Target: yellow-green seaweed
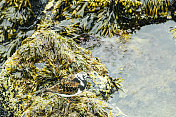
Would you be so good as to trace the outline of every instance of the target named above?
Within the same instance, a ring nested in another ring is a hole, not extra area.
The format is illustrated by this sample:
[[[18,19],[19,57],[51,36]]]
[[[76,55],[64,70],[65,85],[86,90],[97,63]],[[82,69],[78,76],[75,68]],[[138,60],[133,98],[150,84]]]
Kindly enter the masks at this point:
[[[36,113],[36,115],[39,111],[39,115],[47,114],[48,110],[42,111],[43,108],[38,105],[42,105],[43,101],[43,96],[44,94],[44,100],[49,97],[46,94],[41,93],[36,95],[35,91],[36,92],[41,90],[52,86],[59,82],[63,77],[67,77],[68,75],[77,73],[81,71],[87,72],[92,78],[88,80],[89,84],[87,91],[94,93],[98,96],[100,96],[104,98],[108,98],[110,94],[117,90],[120,88],[119,79],[113,81],[113,78],[107,76],[107,70],[104,64],[103,65],[99,59],[93,58],[90,51],[80,47],[78,44],[71,39],[64,38],[56,33],[55,31],[40,30],[35,32],[32,36],[23,41],[21,46],[18,49],[12,56],[13,57],[8,58],[4,65],[0,75],[1,79],[0,81],[1,91],[5,100],[1,99],[1,103],[2,102],[5,109],[10,112],[14,112],[14,116],[21,115],[24,111],[30,112],[30,109],[34,108],[33,106],[38,109],[39,109]],[[49,100],[44,102],[50,106],[50,108],[55,108],[51,106]],[[64,99],[62,97],[58,97],[58,102],[60,99]],[[78,107],[77,106],[78,110],[83,108]],[[92,114],[94,113],[88,112]]]

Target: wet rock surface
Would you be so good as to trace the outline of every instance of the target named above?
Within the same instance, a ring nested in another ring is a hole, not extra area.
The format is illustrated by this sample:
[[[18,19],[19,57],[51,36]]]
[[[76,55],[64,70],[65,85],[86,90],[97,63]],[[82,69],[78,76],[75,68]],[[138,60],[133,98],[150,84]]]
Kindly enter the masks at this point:
[[[122,111],[126,114],[131,117],[164,117],[168,116],[170,117],[174,117],[173,113],[175,112],[175,108],[176,102],[175,104],[176,94],[175,90],[176,78],[176,61],[175,63],[176,55],[176,44],[172,34],[170,31],[171,27],[176,23],[172,21],[169,21],[163,24],[151,25],[143,27],[138,31],[134,34],[132,36],[130,40],[128,40],[126,44],[122,44],[117,37],[111,38],[112,39],[106,38],[101,40],[101,47],[96,47],[92,50],[93,56],[99,57],[106,66],[112,76],[120,76],[125,79],[122,83],[128,91],[125,93],[121,92],[120,94],[118,93],[113,94],[113,97],[110,102],[115,105],[118,105]]]

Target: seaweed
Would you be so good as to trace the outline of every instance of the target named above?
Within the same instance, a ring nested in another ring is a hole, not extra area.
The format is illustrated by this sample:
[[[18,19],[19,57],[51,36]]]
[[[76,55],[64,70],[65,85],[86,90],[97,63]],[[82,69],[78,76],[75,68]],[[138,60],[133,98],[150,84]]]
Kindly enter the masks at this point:
[[[47,114],[48,110],[47,109],[43,112],[41,108],[37,106],[43,103],[40,102],[46,103],[43,101],[43,96],[48,99],[47,93],[41,93],[38,95],[35,93],[41,90],[52,86],[60,82],[61,79],[66,78],[71,74],[75,74],[79,72],[79,71],[83,71],[89,74],[91,78],[86,80],[90,83],[88,84],[87,90],[100,98],[98,99],[108,99],[111,94],[121,88],[120,79],[113,78],[108,76],[107,73],[108,72],[104,64],[102,64],[100,60],[92,57],[92,55],[90,51],[80,47],[73,39],[68,39],[64,38],[55,32],[55,31],[41,30],[36,32],[30,37],[25,39],[22,44],[14,54],[4,63],[2,71],[0,75],[1,79],[1,89],[5,89],[5,91],[1,91],[2,97],[6,99],[0,101],[3,102],[3,105],[8,112],[13,112],[15,116],[20,115],[25,111],[29,111],[31,108],[38,107],[39,110],[34,112],[35,114],[40,113],[39,115]],[[51,103],[47,101],[47,104],[53,108]],[[64,97],[58,97],[58,102],[60,99],[64,99]],[[82,109],[76,105],[75,105],[78,109],[78,110]],[[5,94],[2,93],[5,92]],[[51,94],[54,95],[54,93]],[[66,103],[66,101],[63,102]],[[80,105],[80,103],[77,104]]]
[[[35,30],[35,27],[39,20],[42,12],[42,6],[40,6],[40,9],[37,5],[33,5],[37,3],[35,2],[37,1],[33,2],[34,1],[30,2],[29,0],[2,0],[0,3],[0,10],[1,8],[0,17],[0,47],[1,45],[0,56],[1,61],[0,63],[3,64],[7,58],[11,56],[18,48],[21,44],[22,40],[31,35],[31,30]],[[45,5],[46,3],[45,4],[40,2],[42,4],[40,5]],[[31,5],[32,3],[32,7]]]
[[[55,5],[53,11],[54,15],[53,19],[58,21],[62,23],[57,25],[58,27],[62,25],[63,29],[64,30],[60,30],[62,35],[67,36],[78,39],[79,40],[78,36],[83,33],[86,33],[90,35],[95,35],[97,34],[101,36],[109,36],[111,37],[115,35],[118,35],[122,37],[125,35],[132,33],[137,29],[138,29],[142,26],[153,23],[157,23],[164,22],[169,19],[170,15],[170,7],[171,9],[170,1],[166,0],[165,1],[161,0],[146,0],[142,2],[135,0],[136,1],[128,0],[119,0],[103,1],[99,0],[95,1],[94,0],[82,1],[74,1],[70,2],[69,0],[69,5],[65,5],[65,3],[67,2],[59,0],[57,5]]]
[[[120,36],[120,38],[124,43],[129,39],[131,34],[141,27],[148,24],[164,22],[171,19],[175,20],[175,1],[161,0],[144,0],[143,2],[136,0],[88,0],[84,1],[80,0],[58,0],[42,1],[38,0],[34,1],[26,0],[2,0],[0,3],[0,43],[0,64],[3,65],[0,77],[0,103],[2,106],[1,111],[7,111],[7,116],[60,116],[64,115],[71,116],[111,116],[111,109],[101,100],[108,100],[112,93],[121,89],[120,83],[123,79],[110,77],[107,69],[100,59],[92,57],[92,55],[90,51],[81,47],[78,43],[89,40],[92,35],[97,36],[107,36],[111,37],[115,35]],[[66,78],[70,75],[73,75],[81,71],[84,71],[90,75],[90,79],[87,79],[88,83],[86,90],[81,94],[73,98],[68,98],[73,101],[68,102],[66,98],[58,96],[54,93],[39,92],[45,89],[51,87],[59,83],[61,79]],[[171,32],[175,35],[175,29],[172,29]],[[36,96],[36,91],[40,93]]]

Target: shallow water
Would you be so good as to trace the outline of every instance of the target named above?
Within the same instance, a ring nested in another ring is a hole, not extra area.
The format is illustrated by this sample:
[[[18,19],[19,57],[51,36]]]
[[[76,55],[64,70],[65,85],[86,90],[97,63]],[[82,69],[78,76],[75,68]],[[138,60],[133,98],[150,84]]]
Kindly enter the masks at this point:
[[[161,24],[150,25],[142,27],[139,31],[132,35],[131,39],[125,44],[120,43],[118,37],[110,38],[105,38],[101,40],[101,46],[96,47],[92,50],[93,56],[99,57],[109,70],[111,76],[116,77],[121,77],[125,80],[122,83],[127,90],[126,94],[122,93],[118,94],[118,93],[113,94],[113,98],[108,101],[113,104],[119,107],[124,113],[130,117],[175,117],[176,103],[176,44],[176,40],[172,39],[173,35],[170,32],[170,27],[176,26],[176,23],[172,21],[168,21],[168,22]]]

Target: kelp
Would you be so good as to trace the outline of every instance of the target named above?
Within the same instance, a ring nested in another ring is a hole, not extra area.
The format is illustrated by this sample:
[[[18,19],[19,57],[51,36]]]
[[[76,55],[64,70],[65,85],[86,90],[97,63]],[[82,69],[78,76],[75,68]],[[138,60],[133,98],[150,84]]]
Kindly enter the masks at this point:
[[[48,23],[46,20],[46,16],[42,17],[42,8],[39,6],[45,6],[46,2],[45,3],[39,0],[35,1],[25,0],[2,0],[0,3],[1,14],[0,23],[0,39],[1,43],[8,42],[15,39],[20,40],[18,44],[14,46],[14,43],[10,43],[7,45],[12,47],[10,48],[20,47],[21,41],[31,35],[26,35],[26,31],[31,30],[35,30],[42,26],[47,25],[51,26],[56,29],[57,28],[58,32],[63,36],[67,37],[74,38],[75,41],[80,42],[80,35],[85,34],[93,35],[110,36],[119,35],[122,39],[130,36],[131,33],[142,26],[147,24],[164,22],[172,16],[173,19],[175,19],[175,1],[170,2],[169,0],[144,0],[143,2],[135,0],[104,0],[106,1],[98,0],[88,0],[84,1],[80,0],[53,0],[48,3],[44,11],[44,15],[50,15],[51,19]],[[11,54],[7,56],[2,55],[7,51],[1,50],[1,58],[5,59],[12,55]],[[0,44],[7,50],[6,44]],[[9,50],[8,54],[9,53],[14,53]],[[39,25],[36,24],[39,23]]]
[[[83,71],[89,74],[91,78],[87,79],[88,83],[87,91],[91,92],[95,95],[100,99],[107,99],[113,92],[118,90],[121,86],[119,83],[122,81],[118,78],[113,78],[108,76],[106,67],[101,62],[98,58],[93,58],[90,51],[80,47],[73,39],[66,39],[59,35],[54,31],[41,30],[35,32],[32,36],[24,40],[18,50],[4,63],[2,71],[0,75],[0,86],[1,91],[0,92],[2,96],[1,101],[5,109],[9,112],[14,113],[15,116],[20,115],[25,111],[32,109],[40,109],[35,113],[39,112],[42,116],[48,113],[42,111],[40,105],[44,105],[41,103],[46,103],[43,101],[43,96],[46,93],[39,93],[35,93],[43,89],[51,87],[59,82],[61,79],[66,77],[71,74],[75,74],[81,71]],[[52,110],[52,103],[47,101],[47,102]],[[46,95],[45,98],[50,99]],[[64,97],[57,97],[62,99]],[[51,110],[52,114],[54,112]],[[57,99],[58,101],[61,99]],[[47,109],[44,111],[48,111]]]
[[[84,32],[95,35],[96,34],[103,36],[108,36],[112,37],[114,35],[118,35],[123,36],[123,34],[128,34],[132,32],[136,29],[139,29],[141,26],[153,23],[157,23],[164,22],[170,17],[171,6],[170,1],[166,0],[145,0],[144,2],[128,0],[121,0],[103,1],[99,0],[75,1],[64,7],[64,3],[66,2],[61,0],[57,2],[60,4],[53,7],[56,8],[52,11],[56,14],[55,15],[54,19],[62,22],[65,26],[65,30],[62,34],[68,35],[73,37],[75,36],[71,34],[77,34],[79,35]],[[61,11],[60,6],[62,9]]]
[[[51,10],[54,16],[53,20],[57,20],[66,23],[70,25],[65,25],[65,30],[63,30],[62,34],[67,35],[73,37],[75,37],[75,35],[79,35],[82,33],[94,34],[98,34],[104,36],[109,36],[118,35],[123,36],[123,33],[128,34],[132,32],[140,27],[146,24],[162,22],[167,20],[171,6],[169,1],[168,0],[162,1],[164,0],[145,0],[144,2],[128,0],[114,0],[110,1],[108,0],[104,1],[98,0],[86,0],[88,1],[77,0],[71,1],[73,0],[60,0],[56,1],[52,0],[53,1],[50,1],[45,10],[45,14],[47,10]],[[22,2],[23,4],[24,2],[24,6],[33,6],[28,3],[31,3],[27,0],[25,2],[20,0],[19,0],[19,3],[15,2],[16,6],[21,6]],[[12,0],[7,2],[12,4]],[[30,5],[26,5],[27,3]]]
[[[30,2],[29,0],[2,0],[0,3],[0,26],[0,47],[1,45],[0,56],[1,61],[0,63],[3,64],[5,60],[13,54],[21,44],[22,40],[31,35],[32,31],[27,31],[30,30],[35,30],[35,26],[37,22],[42,11],[42,6],[45,4],[40,2],[40,6],[37,7],[36,3],[38,2],[34,1]]]
[[[17,9],[21,9],[22,6],[26,7],[30,6],[28,7],[31,7],[31,4],[29,0],[4,0],[8,3],[6,4],[13,5],[11,4],[16,5],[14,6],[19,8]]]
[[[48,94],[47,96],[43,97],[35,97],[37,101],[34,102],[29,109],[22,113],[22,116],[44,116],[61,117],[65,116],[70,117],[77,117],[81,116],[83,117],[88,116],[92,117],[96,116],[111,117],[117,117],[119,116],[124,117],[126,116],[122,113],[120,113],[120,110],[115,108],[114,110],[109,104],[108,104],[102,100],[97,100],[95,95],[93,93],[86,91],[85,90],[81,96],[80,94],[80,97],[69,98],[70,101],[71,99],[71,102],[66,102],[66,100],[62,98],[57,96],[58,95]],[[42,104],[40,103],[43,102]]]
[[[173,38],[176,38],[176,28],[173,28],[169,31],[173,34]]]
[[[174,0],[172,0],[170,4],[171,4],[170,11],[171,11],[171,15],[173,20],[176,21],[176,1]]]
[[[27,24],[30,24],[33,18],[34,19],[36,17],[34,13],[32,11],[30,7],[31,6],[29,0],[23,1],[24,0],[15,1],[17,0],[12,1],[14,0],[7,0],[6,2],[2,2],[5,4],[2,5],[0,15],[1,13],[0,23],[1,21],[0,29],[5,30],[9,33],[9,37],[8,37],[9,39],[13,37],[11,36],[18,31],[20,25],[21,27]],[[29,4],[29,8],[28,6]]]
[[[0,75],[0,102],[5,110],[8,111],[8,116],[12,115],[17,116],[61,116],[65,114],[68,116],[112,116],[110,110],[107,106],[100,105],[104,103],[99,99],[108,99],[111,94],[122,86],[119,84],[122,80],[118,78],[113,78],[109,76],[106,68],[98,58],[93,58],[90,51],[80,47],[77,43],[81,41],[82,37],[87,35],[110,36],[119,35],[121,40],[125,40],[129,39],[131,33],[142,26],[147,24],[165,22],[171,14],[173,20],[175,16],[175,2],[170,3],[168,0],[146,1],[143,2],[135,0],[88,0],[84,1],[80,0],[50,0],[44,10],[39,6],[46,6],[39,0],[35,1],[23,0],[2,0],[0,3],[0,42],[1,40],[0,60],[1,64],[5,62]],[[88,79],[88,86],[85,92],[87,92],[71,99],[73,103],[68,103],[65,98],[60,97],[53,93],[42,93],[41,90],[52,86],[59,82],[59,80],[71,74],[75,74],[81,71],[85,71],[90,75],[91,79]],[[89,97],[88,95],[93,95],[93,97]],[[175,32],[175,28],[171,31]],[[40,93],[36,95],[39,90]]]
[[[69,30],[68,31],[64,32],[69,35],[73,33],[79,33],[77,34],[83,33],[79,30],[85,31],[89,34],[97,34],[106,36],[107,35],[112,36],[115,34],[123,36],[122,35],[122,33],[126,33],[127,32],[120,29],[123,29],[119,26],[121,26],[129,21],[129,19],[127,19],[127,18],[131,13],[131,16],[135,9],[136,9],[142,5],[140,2],[136,2],[134,3],[131,1],[116,1],[112,2],[108,1],[78,1],[71,5],[71,7],[66,7],[63,11],[62,17],[63,16],[66,18],[60,23],[65,22],[69,22],[67,26],[65,27]],[[60,20],[60,17],[56,14],[54,19],[56,19]],[[131,9],[130,6],[131,4],[135,4],[134,5]],[[57,14],[57,7],[55,7],[56,11]],[[125,18],[126,18],[126,20],[124,20]],[[123,22],[121,21],[122,19],[123,21]],[[127,7],[126,5],[127,3]]]
[[[171,14],[173,20],[176,21],[176,1],[174,0],[172,0],[170,4],[171,4],[170,10]],[[170,33],[171,32],[173,35],[174,40],[176,37],[176,28],[175,27],[171,27]]]
[[[156,23],[156,20],[154,19],[160,20],[158,19],[162,19],[165,18],[166,20],[169,15],[170,1],[168,0],[144,0],[144,7],[142,9],[142,14],[146,14],[144,16],[147,18],[155,20]]]

